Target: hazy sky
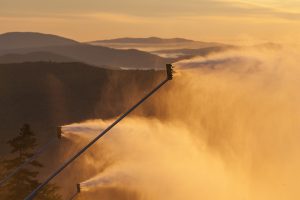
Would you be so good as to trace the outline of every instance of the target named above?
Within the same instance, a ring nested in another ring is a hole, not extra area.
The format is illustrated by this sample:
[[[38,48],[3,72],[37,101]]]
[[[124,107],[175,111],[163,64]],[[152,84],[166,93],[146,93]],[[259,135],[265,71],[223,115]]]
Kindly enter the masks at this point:
[[[286,40],[299,40],[300,30],[300,0],[188,0],[0,0],[0,32],[19,31],[33,31],[57,34],[82,41],[129,36],[130,37],[146,37],[150,36],[171,37],[183,37],[200,40],[223,41],[242,41],[265,40],[269,41]]]

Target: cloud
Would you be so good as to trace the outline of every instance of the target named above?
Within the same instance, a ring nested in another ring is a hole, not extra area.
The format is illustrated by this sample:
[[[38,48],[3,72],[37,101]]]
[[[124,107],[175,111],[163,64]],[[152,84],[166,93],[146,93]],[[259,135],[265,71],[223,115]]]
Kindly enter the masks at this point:
[[[232,11],[236,11],[237,12],[229,13],[229,15],[239,15],[242,17],[263,17],[280,18],[290,20],[300,20],[300,12],[298,11],[292,11],[281,8],[279,7],[281,6],[276,6],[268,4],[258,3],[246,1],[242,1],[222,0],[218,0],[215,2],[220,2],[229,7],[231,7]]]
[[[151,18],[147,17],[136,16],[132,15],[115,13],[103,12],[98,12],[100,13],[95,13],[89,14],[89,13],[81,15],[82,17],[86,17],[98,20],[104,21],[108,21],[120,23],[125,23],[136,24],[149,22],[153,22],[156,21]]]
[[[292,1],[288,1],[291,3],[271,3],[267,0],[258,1],[254,0],[249,1],[243,0],[188,0],[184,1],[180,0],[147,0],[149,1],[131,0],[124,1],[116,0],[89,0],[85,1],[79,0],[73,0],[71,5],[68,0],[55,0],[43,2],[35,0],[29,0],[25,2],[15,2],[15,0],[7,1],[3,2],[0,9],[2,16],[8,14],[21,15],[25,13],[32,15],[51,14],[49,15],[63,14],[67,13],[80,16],[86,13],[95,13],[102,18],[105,18],[109,20],[115,20],[118,14],[120,18],[125,17],[124,22],[132,22],[141,20],[136,17],[146,18],[165,17],[190,16],[211,16],[242,17],[258,17],[279,18],[291,20],[300,20],[300,10],[293,10]]]
[[[212,40],[225,42],[240,41],[240,38],[252,38],[262,41],[278,41],[278,38],[296,38],[300,31],[300,9],[288,9],[293,7],[291,3],[282,5],[283,3],[276,0],[204,0],[150,0],[146,1],[136,0],[128,0],[124,1],[116,0],[72,0],[71,5],[69,0],[59,0],[45,1],[31,0],[16,2],[16,0],[0,0],[0,24],[1,22],[0,32],[16,31],[23,30],[54,33],[68,36],[82,40],[95,40],[100,38],[125,37],[123,36],[134,37],[156,36],[165,37],[184,37],[199,40]],[[88,31],[84,31],[81,27],[86,27]],[[266,3],[273,1],[277,1],[277,3]]]

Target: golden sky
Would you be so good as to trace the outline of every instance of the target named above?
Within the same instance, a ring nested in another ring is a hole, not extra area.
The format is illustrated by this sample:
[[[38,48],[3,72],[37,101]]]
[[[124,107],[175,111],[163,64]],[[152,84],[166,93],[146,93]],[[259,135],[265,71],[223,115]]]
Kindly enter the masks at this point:
[[[273,41],[284,40],[291,41],[295,40],[299,41],[300,29],[300,0],[187,0],[0,0],[0,33],[15,31],[29,31],[50,33],[64,36],[83,41],[121,37],[147,37],[151,36],[168,37],[182,37],[199,40],[210,41],[238,42],[241,41]]]

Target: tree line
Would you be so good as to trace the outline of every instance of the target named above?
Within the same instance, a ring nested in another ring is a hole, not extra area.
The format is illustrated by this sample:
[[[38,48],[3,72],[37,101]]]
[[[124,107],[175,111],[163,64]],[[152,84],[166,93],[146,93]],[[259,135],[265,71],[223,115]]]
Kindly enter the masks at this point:
[[[2,180],[15,169],[21,165],[33,156],[37,146],[37,140],[35,134],[32,130],[29,124],[24,124],[20,129],[17,136],[7,141],[7,143],[10,147],[10,154],[9,158],[4,159],[0,160],[0,179]],[[43,164],[36,160],[32,161],[26,166],[22,168],[13,176],[7,180],[4,184],[0,185],[0,200],[19,200],[23,199],[35,189],[40,183],[38,177],[40,168],[43,168]],[[59,188],[54,184],[49,184],[42,190],[38,194],[35,199],[38,200],[61,200],[62,198],[59,192]]]

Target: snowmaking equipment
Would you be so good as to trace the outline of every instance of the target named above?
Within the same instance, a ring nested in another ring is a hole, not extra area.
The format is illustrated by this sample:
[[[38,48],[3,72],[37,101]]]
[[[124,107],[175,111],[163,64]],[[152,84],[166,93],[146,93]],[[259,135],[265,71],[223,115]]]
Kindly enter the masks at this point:
[[[166,67],[166,79],[165,79],[160,83],[144,97],[133,106],[127,111],[119,117],[110,125],[100,133],[91,141],[85,146],[70,158],[55,171],[43,182],[24,199],[27,200],[32,200],[37,195],[39,191],[45,187],[49,182],[59,174],[69,165],[77,158],[93,145],[96,142],[108,132],[121,121],[128,115],[144,102],[151,96],[155,93],[163,86],[169,81],[173,79],[173,72],[174,74],[173,65],[171,64],[167,64]],[[60,138],[62,134],[62,132],[61,127],[57,127],[57,134],[58,138]],[[77,184],[77,191],[79,194],[80,190],[80,184]]]

